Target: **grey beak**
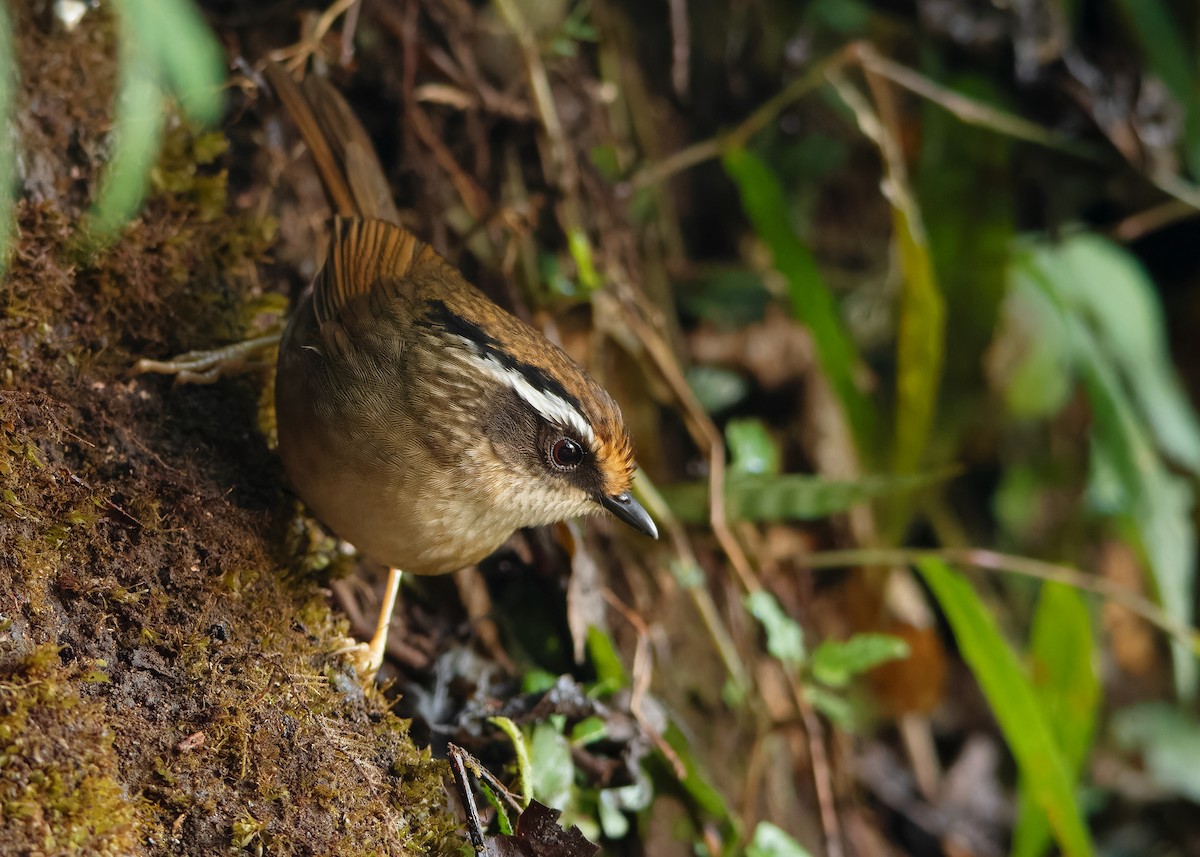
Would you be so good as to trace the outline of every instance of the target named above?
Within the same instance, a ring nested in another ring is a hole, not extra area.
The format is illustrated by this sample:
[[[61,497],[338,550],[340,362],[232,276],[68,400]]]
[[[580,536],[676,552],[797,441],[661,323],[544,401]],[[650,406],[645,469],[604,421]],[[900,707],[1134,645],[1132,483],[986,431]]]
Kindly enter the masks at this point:
[[[658,534],[656,526],[648,513],[627,491],[614,496],[604,496],[599,498],[599,503],[616,517],[639,532],[657,540]]]

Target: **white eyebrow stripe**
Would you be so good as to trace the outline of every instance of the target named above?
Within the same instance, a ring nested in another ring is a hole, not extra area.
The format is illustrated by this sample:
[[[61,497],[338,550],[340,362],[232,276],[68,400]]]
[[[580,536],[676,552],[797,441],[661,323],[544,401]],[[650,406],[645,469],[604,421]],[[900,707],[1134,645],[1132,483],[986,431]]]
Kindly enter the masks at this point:
[[[536,388],[518,371],[508,368],[486,353],[482,354],[473,348],[464,356],[476,367],[510,388],[548,422],[573,428],[590,447],[595,448],[596,439],[593,430],[584,416],[573,406],[558,395]],[[472,345],[469,340],[463,339],[464,343]]]

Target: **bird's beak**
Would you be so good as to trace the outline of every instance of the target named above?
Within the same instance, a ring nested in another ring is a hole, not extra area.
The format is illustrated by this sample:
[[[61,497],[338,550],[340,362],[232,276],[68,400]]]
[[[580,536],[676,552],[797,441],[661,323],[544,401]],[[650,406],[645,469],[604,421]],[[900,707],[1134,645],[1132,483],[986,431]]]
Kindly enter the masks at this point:
[[[656,526],[650,516],[642,506],[627,491],[613,496],[600,496],[599,503],[619,519],[639,532],[657,540],[658,534]]]

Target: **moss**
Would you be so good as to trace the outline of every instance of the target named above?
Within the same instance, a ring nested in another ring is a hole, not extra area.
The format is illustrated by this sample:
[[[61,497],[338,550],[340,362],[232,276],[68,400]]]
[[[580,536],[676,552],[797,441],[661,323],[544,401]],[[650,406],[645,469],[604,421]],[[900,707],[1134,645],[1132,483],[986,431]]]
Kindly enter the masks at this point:
[[[279,295],[262,295],[258,268],[275,228],[259,206],[231,206],[229,167],[248,155],[230,133],[201,133],[172,122],[145,210],[111,249],[82,257],[77,239],[108,131],[103,109],[112,93],[111,29],[103,14],[88,14],[74,33],[40,26],[20,7],[16,13],[22,67],[44,69],[22,95],[38,121],[21,124],[22,145],[45,178],[37,201],[28,194],[19,205],[20,237],[0,298],[0,637],[0,839],[6,852],[228,854],[232,846],[282,853],[379,854],[458,854],[460,842],[442,790],[443,767],[416,748],[381,696],[363,689],[334,651],[344,643],[345,620],[334,616],[311,573],[307,538],[296,538],[295,503],[282,488],[278,464],[259,430],[261,379],[247,378],[183,390],[160,378],[129,379],[128,366],[142,353],[157,356],[236,339],[261,309],[281,306]]]
[[[58,647],[47,644],[38,647],[10,667],[0,687],[0,840],[9,843],[38,843],[43,852],[127,855],[139,851],[147,807],[129,798],[121,782],[113,732],[107,727],[103,704],[81,697],[75,682],[88,679],[61,665]]]

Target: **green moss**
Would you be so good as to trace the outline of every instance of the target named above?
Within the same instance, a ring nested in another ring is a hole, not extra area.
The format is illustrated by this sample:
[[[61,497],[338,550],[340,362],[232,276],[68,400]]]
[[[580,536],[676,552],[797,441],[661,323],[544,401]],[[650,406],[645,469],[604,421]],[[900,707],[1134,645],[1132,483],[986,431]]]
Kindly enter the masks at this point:
[[[145,806],[129,799],[118,777],[118,759],[113,746],[113,733],[105,726],[104,705],[81,697],[73,684],[82,676],[61,666],[57,646],[43,644],[13,666],[0,684],[0,841],[12,843],[37,842],[49,853],[129,854],[139,849]]]
[[[344,643],[346,620],[335,616],[307,568],[337,559],[336,546],[322,534],[293,538],[294,502],[281,490],[277,464],[254,430],[267,397],[256,378],[180,390],[162,378],[129,380],[128,367],[138,355],[160,356],[237,339],[260,311],[279,311],[279,295],[260,296],[257,266],[270,247],[275,221],[229,204],[227,137],[171,124],[144,213],[105,252],[82,256],[72,237],[89,199],[73,185],[59,198],[20,204],[20,240],[0,300],[0,601],[21,606],[0,624],[0,850],[139,854],[148,840],[185,843],[187,854],[228,854],[230,847],[339,854],[458,854],[457,821],[446,811],[442,765],[417,749],[381,695],[366,691],[334,651]],[[40,68],[38,103],[59,105],[59,112],[39,115],[22,147],[61,159],[51,172],[93,181],[91,152],[103,153],[112,44],[105,16],[89,14],[75,33],[25,31],[23,65]],[[104,63],[81,81],[98,89],[64,93],[82,67]]]

